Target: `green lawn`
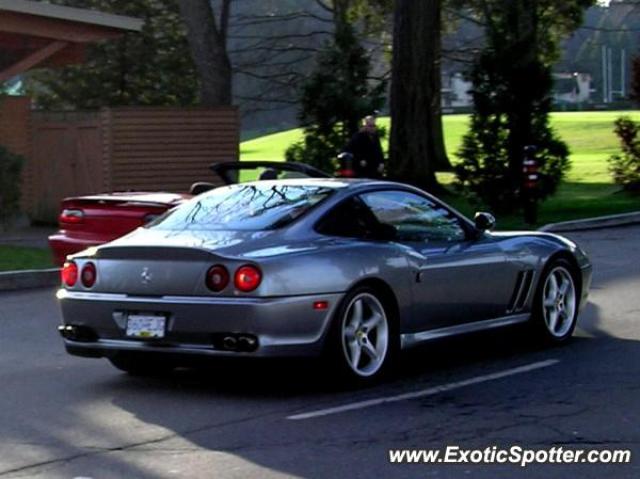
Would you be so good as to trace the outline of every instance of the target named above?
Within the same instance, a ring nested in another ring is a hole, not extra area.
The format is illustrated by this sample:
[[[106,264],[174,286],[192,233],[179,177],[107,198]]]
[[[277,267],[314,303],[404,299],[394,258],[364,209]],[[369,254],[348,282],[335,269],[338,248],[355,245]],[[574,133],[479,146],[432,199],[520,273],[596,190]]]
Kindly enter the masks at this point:
[[[0,271],[22,270],[52,268],[53,266],[51,255],[49,249],[16,246],[0,245]]]
[[[613,184],[607,169],[607,158],[619,150],[618,142],[613,130],[613,120],[622,115],[631,116],[635,121],[640,121],[640,111],[614,112],[560,112],[551,114],[551,123],[562,139],[567,142],[571,150],[572,167],[556,195],[545,202],[540,209],[539,224],[631,211],[640,209],[640,197],[621,192],[617,186]],[[289,145],[302,137],[301,129],[294,129],[265,136],[241,143],[241,160],[283,160],[284,152]],[[467,128],[469,119],[469,115],[447,115],[443,117],[446,147],[452,161],[456,162],[455,153]],[[473,214],[473,208],[464,199],[451,195],[445,199],[467,215]],[[519,217],[501,217],[499,221],[500,226],[512,228],[524,226]],[[439,174],[440,181],[446,185],[453,180],[452,174]],[[389,118],[382,118],[379,124],[389,128]]]

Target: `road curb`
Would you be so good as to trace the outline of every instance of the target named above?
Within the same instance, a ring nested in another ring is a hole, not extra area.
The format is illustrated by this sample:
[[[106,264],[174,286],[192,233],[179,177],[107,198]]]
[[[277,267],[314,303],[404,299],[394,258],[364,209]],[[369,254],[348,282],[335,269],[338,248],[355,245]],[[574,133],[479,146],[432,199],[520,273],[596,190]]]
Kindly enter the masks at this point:
[[[640,223],[640,211],[627,213],[604,216],[580,220],[576,220],[549,224],[542,226],[538,231],[553,232],[562,232],[575,231],[606,228],[636,224]]]
[[[0,272],[0,291],[11,291],[25,289],[52,287],[60,284],[60,270],[57,268],[50,268],[52,269],[32,270],[16,271]]]

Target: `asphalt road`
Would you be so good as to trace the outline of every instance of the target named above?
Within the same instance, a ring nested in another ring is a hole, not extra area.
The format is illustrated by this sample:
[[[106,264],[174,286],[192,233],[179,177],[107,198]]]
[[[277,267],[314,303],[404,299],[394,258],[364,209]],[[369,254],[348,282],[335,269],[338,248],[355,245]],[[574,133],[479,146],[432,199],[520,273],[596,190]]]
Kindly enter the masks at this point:
[[[106,361],[68,357],[55,330],[60,320],[53,290],[40,290],[0,294],[0,478],[171,478],[374,477],[617,477],[640,477],[640,385],[640,226],[569,234],[591,254],[595,269],[591,301],[582,315],[575,340],[563,348],[545,349],[530,345],[521,329],[437,342],[403,357],[404,371],[394,380],[367,390],[344,390],[332,385],[313,362],[221,363],[200,371],[179,371],[161,378],[133,378],[112,368]],[[632,449],[632,463],[623,465],[533,465],[523,468],[514,465],[390,464],[388,449],[442,449],[450,445],[471,448],[523,446],[536,449],[560,446],[570,449],[611,448]],[[370,399],[386,398],[426,390],[422,396],[296,420],[287,417]]]

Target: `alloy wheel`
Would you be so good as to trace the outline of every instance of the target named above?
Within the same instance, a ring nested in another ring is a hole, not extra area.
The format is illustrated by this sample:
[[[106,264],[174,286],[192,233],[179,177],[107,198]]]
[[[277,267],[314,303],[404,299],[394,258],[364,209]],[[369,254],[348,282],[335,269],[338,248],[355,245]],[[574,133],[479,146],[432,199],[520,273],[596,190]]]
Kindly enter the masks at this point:
[[[389,325],[383,304],[372,294],[363,292],[354,296],[349,303],[342,319],[341,337],[343,353],[351,370],[360,377],[367,377],[372,376],[380,370],[385,361],[389,347]]]
[[[569,271],[564,266],[556,266],[547,275],[544,286],[542,296],[542,309],[544,321],[548,331],[554,338],[562,338],[571,330],[575,318],[576,308],[576,291],[573,278]]]

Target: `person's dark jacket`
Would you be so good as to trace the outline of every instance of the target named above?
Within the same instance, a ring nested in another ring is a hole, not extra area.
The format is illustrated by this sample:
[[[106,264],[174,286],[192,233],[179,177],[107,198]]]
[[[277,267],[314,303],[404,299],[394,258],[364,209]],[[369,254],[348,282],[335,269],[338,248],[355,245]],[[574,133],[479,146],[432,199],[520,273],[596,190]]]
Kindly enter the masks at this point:
[[[353,169],[356,177],[369,178],[378,178],[381,176],[380,167],[384,161],[383,153],[379,136],[376,131],[368,131],[363,128],[355,134],[345,148],[345,151],[353,154]]]

